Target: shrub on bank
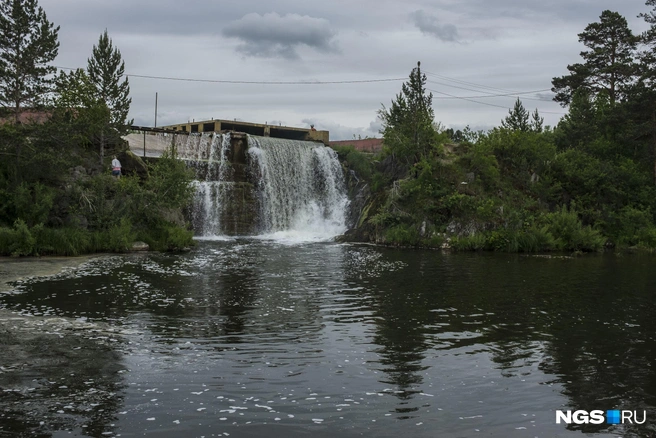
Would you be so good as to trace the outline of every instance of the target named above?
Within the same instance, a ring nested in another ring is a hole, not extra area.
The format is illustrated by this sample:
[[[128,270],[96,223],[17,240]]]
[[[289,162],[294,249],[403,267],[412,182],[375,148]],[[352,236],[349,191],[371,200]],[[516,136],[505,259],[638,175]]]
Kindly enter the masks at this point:
[[[105,230],[92,231],[74,227],[52,228],[46,227],[40,224],[30,229],[22,220],[17,220],[13,227],[0,227],[0,256],[43,256],[47,255],[62,256],[75,256],[86,253],[105,252],[128,252],[137,239],[147,242],[152,250],[163,251],[179,251],[194,245],[193,232],[172,224],[163,223],[158,226],[148,230],[134,231],[131,223],[125,217],[117,224]]]

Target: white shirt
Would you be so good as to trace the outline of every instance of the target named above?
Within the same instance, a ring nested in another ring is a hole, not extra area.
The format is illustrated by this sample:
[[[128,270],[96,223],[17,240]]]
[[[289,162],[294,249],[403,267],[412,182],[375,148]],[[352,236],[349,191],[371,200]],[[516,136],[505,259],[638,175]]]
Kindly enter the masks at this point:
[[[112,167],[115,168],[121,168],[121,164],[119,160],[115,158],[112,161]]]

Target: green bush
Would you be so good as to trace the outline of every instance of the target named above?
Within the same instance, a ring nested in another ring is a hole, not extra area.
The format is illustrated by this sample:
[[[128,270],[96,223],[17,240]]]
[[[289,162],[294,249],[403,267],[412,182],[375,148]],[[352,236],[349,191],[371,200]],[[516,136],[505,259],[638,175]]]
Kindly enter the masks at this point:
[[[183,250],[183,249],[195,246],[195,242],[193,239],[193,231],[185,229],[170,223],[162,222],[155,227],[141,232],[138,237],[149,245],[152,250],[161,251],[169,251],[174,252]]]
[[[373,164],[370,158],[365,154],[357,150],[352,146],[334,146],[333,148],[342,162],[345,162],[349,169],[354,171],[358,178],[362,178],[367,181],[371,181],[374,170]]]
[[[474,251],[483,250],[488,248],[488,239],[486,235],[482,233],[477,233],[467,236],[461,236],[452,238],[450,245],[452,249],[459,251]]]
[[[42,226],[38,226],[31,229],[36,238],[36,254],[41,255],[75,256],[95,250],[91,245],[92,240],[91,233],[84,229],[71,227],[63,228],[50,228]]]
[[[0,255],[7,256],[11,255],[11,249],[14,244],[16,238],[15,234],[16,234],[14,229],[6,227],[0,227]]]
[[[573,209],[568,211],[567,207],[563,206],[560,210],[546,215],[545,219],[547,223],[546,229],[554,238],[555,248],[559,250],[578,251],[600,251],[603,247],[606,241],[597,230],[592,229],[590,226],[583,226],[577,214]]]
[[[651,212],[648,210],[639,210],[633,207],[628,206],[617,212],[611,212],[607,221],[604,227],[607,234],[616,244],[624,246],[638,246],[650,248],[656,247],[656,239],[653,238],[656,233],[656,228],[654,225]]]
[[[399,224],[387,230],[385,234],[385,241],[390,244],[399,245],[415,246],[419,244],[420,240],[420,235],[418,230],[414,226],[402,224]]]
[[[23,220],[19,219],[14,224],[14,231],[13,240],[9,247],[9,253],[13,256],[25,256],[32,255],[35,250],[36,239],[32,235],[26,223]]]
[[[32,184],[28,184],[23,181],[16,189],[13,199],[15,210],[17,217],[25,221],[28,226],[32,226],[46,222],[49,213],[52,207],[55,194],[53,188],[46,186],[39,182]]]
[[[97,243],[98,249],[113,252],[124,252],[130,249],[132,244],[135,240],[136,234],[133,230],[131,222],[126,218],[122,218],[118,224],[111,227],[104,232],[98,234],[102,241]]]

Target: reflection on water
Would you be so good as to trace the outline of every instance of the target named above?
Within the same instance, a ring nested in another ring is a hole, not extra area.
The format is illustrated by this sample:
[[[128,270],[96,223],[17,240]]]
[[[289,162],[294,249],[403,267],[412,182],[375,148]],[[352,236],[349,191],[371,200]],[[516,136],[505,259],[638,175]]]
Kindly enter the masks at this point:
[[[232,436],[400,436],[451,437],[483,435],[505,437],[563,436],[610,432],[627,436],[651,436],[654,426],[568,426],[555,424],[556,409],[646,409],[648,420],[656,415],[655,329],[656,309],[653,299],[656,281],[652,257],[635,256],[620,257],[548,258],[508,255],[448,254],[332,244],[280,245],[270,242],[237,239],[223,242],[201,242],[197,251],[183,255],[158,254],[108,257],[87,264],[77,271],[48,280],[17,283],[14,293],[0,297],[1,306],[23,315],[68,317],[97,327],[98,333],[73,329],[49,342],[21,354],[34,361],[45,348],[57,348],[63,359],[45,368],[34,367],[22,374],[14,368],[0,374],[0,434],[37,432],[45,436],[67,430],[82,435]],[[13,389],[25,388],[30,380],[58,391],[22,398]],[[109,329],[119,333],[114,341],[94,342]],[[82,390],[90,386],[103,394],[94,401]],[[35,424],[34,411],[48,420]],[[72,413],[63,404],[77,401]]]

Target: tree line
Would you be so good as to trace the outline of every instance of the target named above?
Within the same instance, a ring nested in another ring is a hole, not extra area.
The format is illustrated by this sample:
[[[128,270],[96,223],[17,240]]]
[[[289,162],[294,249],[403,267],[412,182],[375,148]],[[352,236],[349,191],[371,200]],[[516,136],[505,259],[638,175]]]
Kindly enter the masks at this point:
[[[131,102],[129,83],[121,54],[105,30],[93,46],[86,68],[60,73],[51,64],[57,57],[60,45],[58,38],[60,27],[49,21],[45,12],[36,0],[0,0],[0,157],[0,255],[71,254],[100,251],[124,251],[136,240],[144,240],[156,249],[176,249],[193,244],[182,211],[192,197],[191,176],[183,164],[168,156],[151,166],[138,162],[144,171],[139,175],[115,180],[109,174],[107,152],[131,157],[122,138],[133,123],[127,119]]]
[[[485,132],[447,130],[435,122],[431,93],[426,90],[426,77],[418,63],[389,107],[383,106],[379,112],[384,140],[384,152],[366,167],[351,149],[340,151],[346,162],[365,170],[373,196],[351,238],[403,245],[448,246],[458,249],[487,249],[509,251],[541,251],[548,250],[593,251],[611,247],[633,247],[656,248],[656,74],[656,0],[648,0],[646,4],[651,10],[640,15],[650,26],[648,31],[636,36],[628,26],[627,20],[617,12],[604,10],[596,23],[589,24],[578,36],[584,47],[580,62],[567,66],[568,74],[552,79],[554,99],[569,111],[554,127],[546,126],[538,111],[528,112],[519,98],[499,126]]]

